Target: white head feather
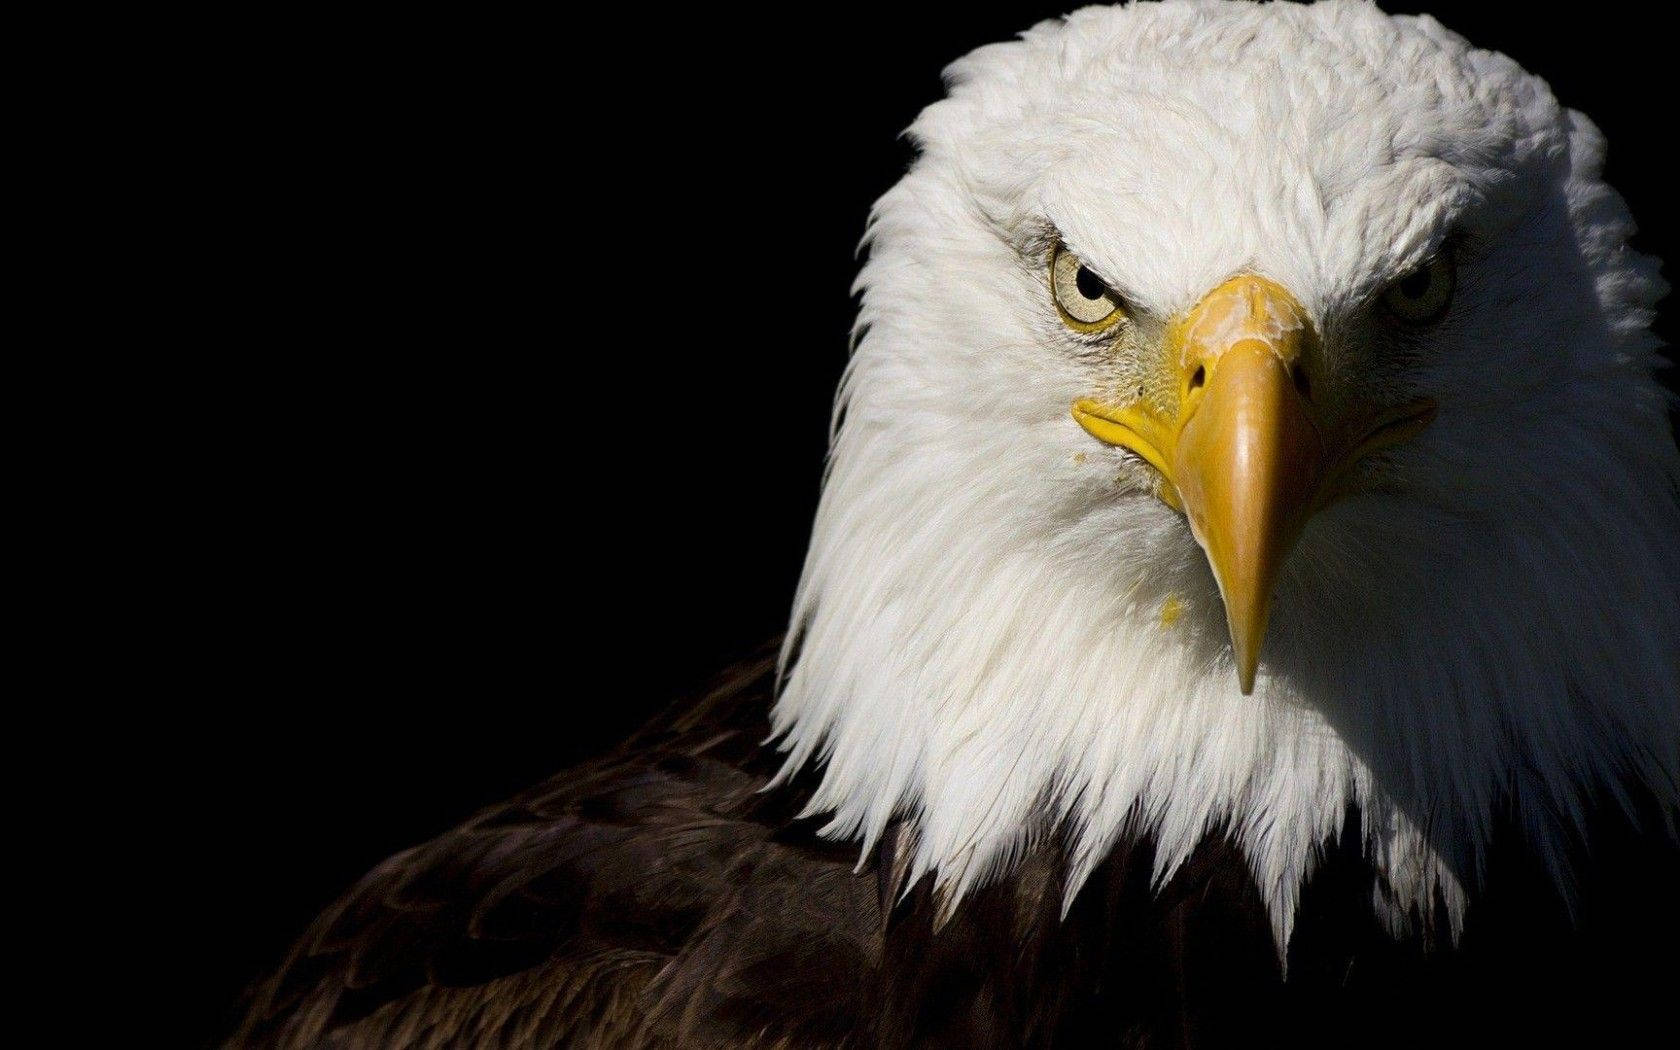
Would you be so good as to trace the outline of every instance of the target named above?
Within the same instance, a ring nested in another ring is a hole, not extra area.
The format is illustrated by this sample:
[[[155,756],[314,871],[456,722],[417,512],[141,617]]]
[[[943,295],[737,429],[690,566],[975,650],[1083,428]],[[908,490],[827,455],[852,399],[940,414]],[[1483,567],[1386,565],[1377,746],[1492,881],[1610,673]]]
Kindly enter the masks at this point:
[[[1632,225],[1621,199],[1601,181],[1601,135],[1507,57],[1473,48],[1431,19],[1388,17],[1369,4],[1266,5],[1175,2],[1086,9],[960,59],[948,72],[950,96],[926,109],[911,129],[922,155],[873,211],[856,350],[839,396],[840,425],[796,607],[774,723],[791,772],[816,759],[824,763],[811,811],[833,813],[828,833],[873,843],[895,816],[914,827],[912,876],[931,873],[949,901],[1003,872],[1028,843],[1058,827],[1071,837],[1070,898],[1122,834],[1152,833],[1164,879],[1208,832],[1228,831],[1249,861],[1282,949],[1315,858],[1355,804],[1382,880],[1377,905],[1397,929],[1444,901],[1455,933],[1499,807],[1510,803],[1563,882],[1565,848],[1591,794],[1631,779],[1673,804],[1680,772],[1680,561],[1675,550],[1678,460],[1652,370],[1651,306],[1664,289],[1654,261],[1626,248]],[[1215,580],[1184,519],[1149,495],[1148,472],[1126,451],[1097,443],[1069,417],[1070,403],[1133,383],[1137,363],[1084,351],[1060,323],[1046,284],[1047,248],[1057,235],[1141,309],[1171,317],[1236,271],[1257,271],[1290,288],[1320,326],[1328,367],[1344,381],[1415,388],[1439,402],[1435,423],[1385,456],[1377,480],[1313,518],[1281,578],[1254,696],[1240,695]],[[1449,317],[1404,353],[1362,335],[1376,294],[1454,237],[1459,285]]]

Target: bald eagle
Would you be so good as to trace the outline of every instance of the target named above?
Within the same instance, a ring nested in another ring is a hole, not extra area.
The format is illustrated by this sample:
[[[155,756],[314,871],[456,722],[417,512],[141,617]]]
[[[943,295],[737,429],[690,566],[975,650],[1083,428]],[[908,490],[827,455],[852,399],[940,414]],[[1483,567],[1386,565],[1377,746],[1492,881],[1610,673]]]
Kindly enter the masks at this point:
[[[853,357],[840,389],[825,488],[786,640],[600,757],[379,865],[314,922],[272,976],[252,988],[233,1047],[864,1047],[1167,1046],[1596,1036],[1673,996],[1680,765],[1680,462],[1654,375],[1657,262],[1630,249],[1631,217],[1600,175],[1605,146],[1594,126],[1505,56],[1475,49],[1428,17],[1391,17],[1362,2],[1255,5],[1187,1],[1085,9],[964,57],[911,129],[919,159],[872,212]],[[1634,960],[1620,950],[1641,929],[1668,954]]]

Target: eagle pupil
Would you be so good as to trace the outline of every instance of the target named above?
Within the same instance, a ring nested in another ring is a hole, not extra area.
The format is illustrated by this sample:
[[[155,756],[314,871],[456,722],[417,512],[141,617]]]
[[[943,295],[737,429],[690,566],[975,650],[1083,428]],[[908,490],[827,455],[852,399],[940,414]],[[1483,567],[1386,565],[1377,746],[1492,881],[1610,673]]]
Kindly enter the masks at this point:
[[[1106,286],[1099,278],[1086,267],[1080,266],[1076,275],[1076,284],[1080,295],[1089,300],[1096,300],[1102,298],[1106,292]]]
[[[1404,278],[1399,284],[1399,289],[1404,296],[1411,299],[1418,299],[1422,298],[1430,286],[1431,278],[1428,270],[1421,270]]]

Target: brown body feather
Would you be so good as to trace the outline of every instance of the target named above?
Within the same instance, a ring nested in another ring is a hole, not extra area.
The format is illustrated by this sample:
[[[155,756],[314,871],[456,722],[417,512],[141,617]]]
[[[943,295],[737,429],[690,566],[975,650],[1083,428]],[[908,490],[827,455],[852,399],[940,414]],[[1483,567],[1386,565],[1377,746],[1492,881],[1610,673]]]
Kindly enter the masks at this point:
[[[1027,857],[1011,875],[967,899],[946,922],[926,884],[900,886],[894,833],[859,871],[856,846],[819,839],[813,822],[794,819],[808,792],[802,783],[763,792],[779,758],[763,742],[774,668],[768,657],[739,669],[700,702],[662,718],[611,755],[566,773],[378,866],[309,928],[275,975],[252,989],[231,1048],[813,1047],[1157,1047],[1251,1045],[1256,1039],[1379,1045],[1420,1038],[1451,1046],[1476,1034],[1543,1039],[1642,1024],[1674,976],[1672,956],[1636,957],[1680,933],[1680,909],[1672,899],[1680,864],[1670,843],[1609,820],[1589,869],[1579,926],[1572,926],[1519,849],[1497,858],[1460,950],[1431,952],[1386,938],[1371,915],[1372,874],[1357,852],[1357,814],[1307,890],[1290,955],[1290,980],[1283,981],[1261,902],[1238,851],[1215,833],[1164,887],[1152,887],[1149,842],[1127,843],[1103,864],[1062,919],[1063,858],[1053,841]]]

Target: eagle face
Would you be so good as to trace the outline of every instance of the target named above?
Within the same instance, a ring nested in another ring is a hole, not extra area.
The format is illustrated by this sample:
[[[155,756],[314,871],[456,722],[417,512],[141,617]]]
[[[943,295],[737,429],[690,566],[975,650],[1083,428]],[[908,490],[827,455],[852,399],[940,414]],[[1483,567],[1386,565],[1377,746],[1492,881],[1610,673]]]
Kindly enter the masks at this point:
[[[832,462],[796,607],[775,721],[790,772],[822,756],[822,783],[811,805],[868,848],[896,817],[909,830],[913,878],[930,873],[951,900],[1004,870],[1025,843],[1062,834],[1074,859],[1068,898],[1121,836],[1150,835],[1162,877],[1217,828],[1242,844],[1282,944],[1317,851],[1355,806],[1379,872],[1378,906],[1399,930],[1444,902],[1455,930],[1499,809],[1509,804],[1558,870],[1586,797],[1625,778],[1674,803],[1680,763],[1680,565],[1675,538],[1677,465],[1648,326],[1662,286],[1654,261],[1630,251],[1627,209],[1600,177],[1604,143],[1594,127],[1506,57],[1476,49],[1429,18],[1390,18],[1368,4],[1262,5],[1171,3],[1083,10],[967,56],[949,68],[950,91],[910,128],[922,156],[872,214],[855,354],[842,389]]]

